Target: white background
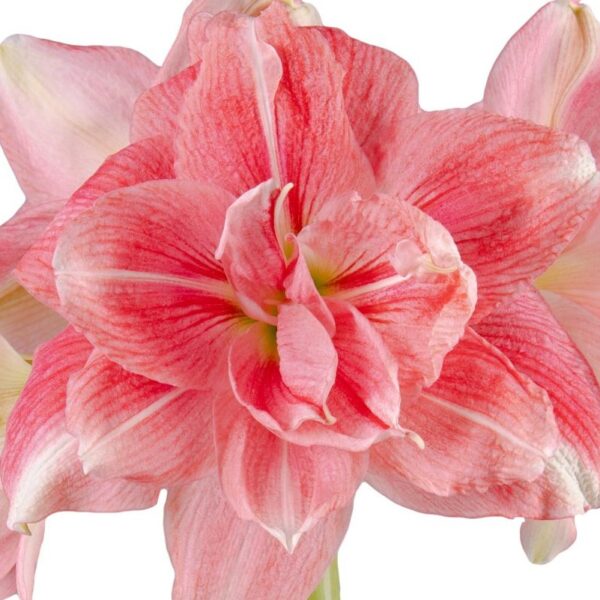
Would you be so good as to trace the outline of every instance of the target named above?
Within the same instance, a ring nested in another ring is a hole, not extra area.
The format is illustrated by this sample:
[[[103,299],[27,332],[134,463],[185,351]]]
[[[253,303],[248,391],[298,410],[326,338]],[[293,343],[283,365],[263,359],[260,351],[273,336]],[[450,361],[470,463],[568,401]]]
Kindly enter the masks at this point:
[[[450,599],[477,600],[540,598],[551,600],[598,595],[598,562],[600,558],[600,514],[591,514],[579,519],[580,538],[573,548],[550,565],[539,567],[528,564],[518,543],[519,522],[494,519],[480,521],[454,520],[416,514],[394,505],[365,486],[358,493],[352,525],[341,552],[340,563],[344,600]],[[507,40],[543,3],[533,0],[429,0],[422,2],[401,0],[320,0],[319,8],[325,22],[342,28],[357,38],[392,50],[411,62],[420,79],[422,106],[427,109],[467,106],[480,99],[489,68]],[[173,576],[163,543],[161,509],[149,511],[116,515],[56,515],[49,519],[37,577],[36,600],[168,600]],[[24,33],[76,44],[108,44],[134,47],[160,63],[177,31],[186,0],[5,0],[0,3],[0,40],[14,33]],[[4,160],[0,155],[0,220],[13,213],[23,198]],[[600,0],[588,2],[600,15]]]

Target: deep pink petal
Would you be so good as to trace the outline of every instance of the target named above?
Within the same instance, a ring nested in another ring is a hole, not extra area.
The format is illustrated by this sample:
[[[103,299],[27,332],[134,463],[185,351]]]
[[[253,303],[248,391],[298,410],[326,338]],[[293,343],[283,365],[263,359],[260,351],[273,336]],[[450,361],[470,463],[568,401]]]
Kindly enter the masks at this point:
[[[12,413],[7,427],[6,442],[2,458],[2,482],[11,504],[8,519],[9,526],[17,529],[28,523],[40,521],[53,512],[65,510],[101,511],[106,512],[149,507],[157,501],[157,491],[149,487],[128,483],[118,479],[105,482],[85,477],[77,456],[77,441],[67,433],[65,426],[65,406],[67,382],[70,376],[83,367],[91,350],[89,343],[69,328],[61,335],[39,348],[34,357],[33,371],[19,400]]]
[[[477,274],[479,300],[476,314],[481,318],[521,286],[543,272],[569,243],[596,202],[599,194],[595,163],[586,145],[576,138],[525,122],[486,114],[478,109],[423,114],[403,121],[404,131],[397,144],[390,144],[380,182],[386,190],[418,206],[445,226],[453,235],[463,259]]]
[[[80,460],[86,473],[105,478],[121,477],[144,483],[168,486],[199,479],[215,463],[213,445],[212,422],[212,408],[210,400],[197,392],[178,389],[129,373],[95,352],[83,369],[71,378],[68,388],[67,403],[67,425],[69,432],[78,439]]]
[[[520,373],[504,355],[470,330],[460,343],[446,358],[440,379],[417,399],[402,402],[401,425],[420,435],[426,446],[422,450],[405,439],[387,441],[375,447],[371,454],[371,472],[374,479],[393,478],[400,475],[426,491],[442,495],[486,488],[496,484],[524,480],[531,481],[540,475],[556,447],[557,433],[551,406],[546,392]]]
[[[377,174],[383,152],[388,142],[394,139],[397,131],[401,129],[401,119],[419,113],[417,79],[409,64],[389,51],[363,43],[352,38],[339,29],[322,27],[317,30],[329,43],[337,61],[345,70],[344,87],[345,106],[357,140]]]
[[[107,156],[127,145],[129,141],[129,127],[134,101],[150,85],[157,68],[139,53],[121,48],[71,46],[24,36],[15,36],[6,40],[0,47],[0,141],[29,201],[38,202],[50,199],[66,199],[88,178]]]
[[[208,378],[220,377],[219,365],[225,365],[227,340],[238,323],[240,314],[233,302],[233,294],[221,266],[214,257],[230,197],[224,190],[194,182],[158,181],[118,190],[107,195],[92,208],[73,222],[61,238],[55,255],[54,264],[63,314],[90,339],[101,352],[130,371],[173,386],[205,388]]]
[[[367,453],[355,453],[319,446],[304,447],[291,444],[273,434],[251,417],[249,413],[233,399],[220,398],[215,403],[215,435],[221,485],[225,495],[239,516],[257,522],[292,552],[304,534],[310,531],[326,515],[351,503],[355,492],[366,472],[368,460]]]
[[[172,149],[164,138],[157,137],[131,145],[107,159],[97,172],[74,194],[64,208],[57,216],[20,262],[17,271],[17,275],[21,283],[39,300],[55,308],[60,305],[56,290],[52,262],[58,240],[64,231],[67,224],[93,205],[97,199],[114,190],[157,179],[170,179],[174,177]]]
[[[218,482],[211,477],[192,485],[184,486],[170,492],[166,507],[165,525],[168,549],[176,572],[173,600],[211,600],[215,598],[222,600],[263,600],[267,598],[284,598],[288,600],[305,600],[316,587],[336,553],[348,526],[351,510],[349,506],[332,513],[312,528],[300,541],[293,554],[289,554],[277,540],[255,523],[239,519],[220,492]]]

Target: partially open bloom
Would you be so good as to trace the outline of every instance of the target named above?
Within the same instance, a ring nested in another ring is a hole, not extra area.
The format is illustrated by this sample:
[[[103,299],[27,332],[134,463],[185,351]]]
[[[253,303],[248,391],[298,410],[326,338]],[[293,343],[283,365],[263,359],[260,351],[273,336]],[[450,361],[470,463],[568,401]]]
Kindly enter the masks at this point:
[[[575,137],[523,121],[467,109],[427,114],[418,110],[416,81],[408,64],[390,53],[361,43],[336,30],[306,25],[306,7],[292,3],[233,3],[220,13],[209,0],[191,4],[174,47],[151,87],[138,97],[131,120],[131,144],[110,157],[70,198],[21,259],[15,274],[26,290],[65,318],[70,327],[37,350],[30,378],[10,419],[1,477],[11,502],[8,523],[15,528],[66,508],[103,510],[149,505],[160,487],[169,488],[165,519],[167,543],[176,570],[175,599],[288,597],[306,600],[334,556],[347,528],[355,489],[367,477],[392,498],[407,488],[437,497],[536,483],[553,462],[558,438],[552,405],[553,379],[540,381],[519,366],[503,336],[493,334],[498,313],[527,360],[546,360],[550,344],[531,354],[522,323],[546,318],[529,286],[567,246],[598,200],[599,176],[587,146]],[[545,518],[546,484],[531,484],[530,517]],[[586,398],[598,392],[593,376],[581,370],[581,392]],[[554,361],[569,359],[575,352],[559,332],[560,354]],[[576,506],[557,507],[571,517]]]

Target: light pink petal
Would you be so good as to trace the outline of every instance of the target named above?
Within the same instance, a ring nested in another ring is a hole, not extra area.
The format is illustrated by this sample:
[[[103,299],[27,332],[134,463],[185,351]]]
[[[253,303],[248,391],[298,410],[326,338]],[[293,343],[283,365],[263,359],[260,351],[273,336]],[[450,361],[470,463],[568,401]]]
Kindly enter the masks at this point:
[[[150,85],[157,68],[139,53],[121,48],[71,46],[24,36],[15,36],[6,40],[0,47],[0,141],[29,201],[37,203],[49,199],[66,199],[88,178],[107,156],[127,145],[129,141],[129,127],[134,101]]]
[[[9,508],[9,502],[3,491],[0,488],[0,582],[2,582],[11,574],[14,582],[14,571],[21,535],[13,531],[6,526]],[[6,588],[0,583],[0,592]],[[8,595],[15,593],[15,587]],[[6,597],[0,593],[0,598]]]
[[[353,303],[368,318],[384,340],[398,364],[403,394],[416,394],[424,383],[431,385],[439,375],[444,356],[458,341],[473,311],[476,300],[475,277],[469,268],[465,266],[448,231],[420,210],[400,200],[382,194],[364,200],[355,195],[332,200],[297,237],[313,277],[324,295]]]
[[[5,279],[5,284],[0,287],[0,335],[6,338],[17,351],[26,356],[31,356],[39,345],[49,340],[66,327],[67,323],[56,312],[35,300],[32,296],[11,277]]]
[[[546,392],[518,372],[504,355],[470,330],[460,343],[446,358],[441,377],[432,387],[425,390],[419,399],[406,401],[402,404],[401,425],[417,433],[423,439],[425,446],[423,450],[405,439],[387,441],[375,447],[371,454],[371,471],[375,478],[395,477],[396,472],[427,492],[443,495],[466,492],[521,480],[531,481],[540,475],[557,445],[557,433],[551,406]]]
[[[179,118],[180,133],[176,139],[177,173],[179,177],[213,182],[238,196],[265,181],[274,178],[280,185],[277,152],[275,142],[274,97],[282,72],[281,62],[273,48],[258,38],[255,19],[222,12],[210,22],[206,31],[207,41],[203,47],[198,77],[189,92]]]
[[[132,118],[131,133],[131,138],[133,142],[160,135],[173,139],[176,135],[179,114],[184,104],[185,96],[196,79],[198,72],[197,66],[191,66],[169,79],[152,87],[143,93],[136,102]]]
[[[352,453],[320,446],[303,447],[292,444],[276,436],[251,417],[234,399],[220,398],[215,403],[215,435],[221,485],[225,495],[239,516],[259,523],[291,552],[295,549],[302,536],[312,529],[321,519],[333,511],[351,504],[355,491],[366,473],[368,458],[367,453]]]
[[[403,121],[404,130],[397,143],[389,146],[380,183],[387,190],[418,206],[445,226],[455,238],[463,260],[476,272],[479,298],[476,314],[481,318],[516,290],[545,270],[562,251],[574,236],[598,198],[600,181],[596,173],[595,162],[586,145],[577,138],[546,129],[527,122],[503,118],[472,109],[423,114]]]
[[[33,596],[34,583],[35,573],[40,551],[44,536],[45,524],[42,522],[31,526],[30,529],[31,534],[26,536],[21,535],[19,545],[16,568],[16,582],[18,594],[20,600],[32,600]]]
[[[522,546],[530,561],[535,564],[545,564],[552,561],[556,556],[570,547],[575,541],[577,536],[577,532],[574,519],[569,518],[565,519],[552,521],[539,521],[527,520],[522,524],[520,534]]]
[[[127,187],[148,181],[173,178],[173,155],[168,141],[160,137],[155,137],[129,146],[106,160],[100,168],[72,197],[22,259],[16,271],[19,280],[31,294],[44,303],[57,309],[60,305],[56,290],[52,262],[58,240],[64,231],[67,224],[93,205],[101,197],[107,193],[120,188]]]
[[[95,352],[83,369],[71,378],[68,388],[67,403],[67,428],[79,441],[79,457],[86,473],[105,478],[121,477],[140,482],[168,486],[198,479],[215,464],[214,457],[212,427],[212,408],[210,400],[197,392],[178,389],[130,373]]]
[[[34,523],[59,510],[109,511],[143,508],[153,505],[157,499],[157,491],[149,487],[116,480],[104,482],[85,477],[77,456],[77,441],[67,433],[65,426],[65,407],[67,382],[70,376],[83,367],[91,350],[89,343],[70,328],[55,339],[41,346],[34,357],[33,371],[21,396],[11,415],[7,428],[6,443],[2,458],[2,482],[11,504],[7,522],[11,528],[20,529],[28,523]]]
[[[386,50],[357,41],[338,29],[321,27],[318,31],[329,43],[336,59],[345,70],[344,87],[344,94],[346,109],[357,140],[377,173],[383,150],[401,127],[401,119],[419,113],[417,79],[410,65],[401,58]]]
[[[267,598],[284,598],[288,600],[306,600],[316,587],[336,553],[348,526],[351,510],[350,506],[332,513],[317,524],[300,540],[293,554],[288,553],[279,542],[257,524],[239,519],[220,492],[218,482],[212,478],[207,478],[193,485],[184,486],[170,492],[167,500],[165,520],[167,544],[176,573],[173,600],[239,600],[263,600]]]
[[[210,378],[220,378],[219,365],[225,366],[227,341],[242,315],[233,303],[233,294],[221,266],[214,257],[230,197],[225,191],[195,182],[159,181],[146,183],[109,193],[91,209],[74,221],[60,239],[54,260],[54,265],[63,314],[90,339],[101,352],[130,371],[171,385],[204,388]]]
[[[10,572],[0,579],[0,598],[4,599],[8,598],[12,596],[16,593],[16,570],[13,568]]]
[[[598,94],[600,87],[600,58],[598,42],[600,28],[589,7],[565,1],[548,3],[511,39],[499,57],[490,74],[486,88],[483,104],[483,109],[503,115],[524,118],[550,127],[577,134],[590,143],[595,156],[600,155],[600,130],[597,126]]]

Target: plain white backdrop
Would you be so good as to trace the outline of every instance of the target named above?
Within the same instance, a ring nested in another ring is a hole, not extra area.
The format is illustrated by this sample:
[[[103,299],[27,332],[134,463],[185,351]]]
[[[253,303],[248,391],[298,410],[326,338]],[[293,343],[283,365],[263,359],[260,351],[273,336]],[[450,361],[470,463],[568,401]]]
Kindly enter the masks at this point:
[[[529,565],[519,546],[517,521],[494,519],[473,521],[421,515],[402,509],[363,485],[358,494],[352,524],[339,556],[344,600],[416,600],[445,599],[480,600],[539,598],[550,600],[598,595],[598,561],[600,557],[600,513],[579,518],[580,535],[575,547],[545,567]],[[422,106],[428,110],[471,105],[480,99],[490,67],[509,37],[542,5],[542,0],[428,0],[424,2],[401,0],[316,0],[325,23],[337,26],[365,41],[388,48],[407,59],[415,69],[420,81]],[[38,570],[35,596],[39,600],[168,600],[173,576],[162,538],[161,506],[149,511],[116,515],[62,514],[50,517]],[[0,40],[16,32],[77,44],[100,44],[130,46],[144,53],[158,63],[163,59],[177,31],[187,0],[4,0],[0,4]],[[4,158],[0,155],[0,222],[12,215],[23,199]],[[600,14],[600,0],[589,0],[589,4]]]

